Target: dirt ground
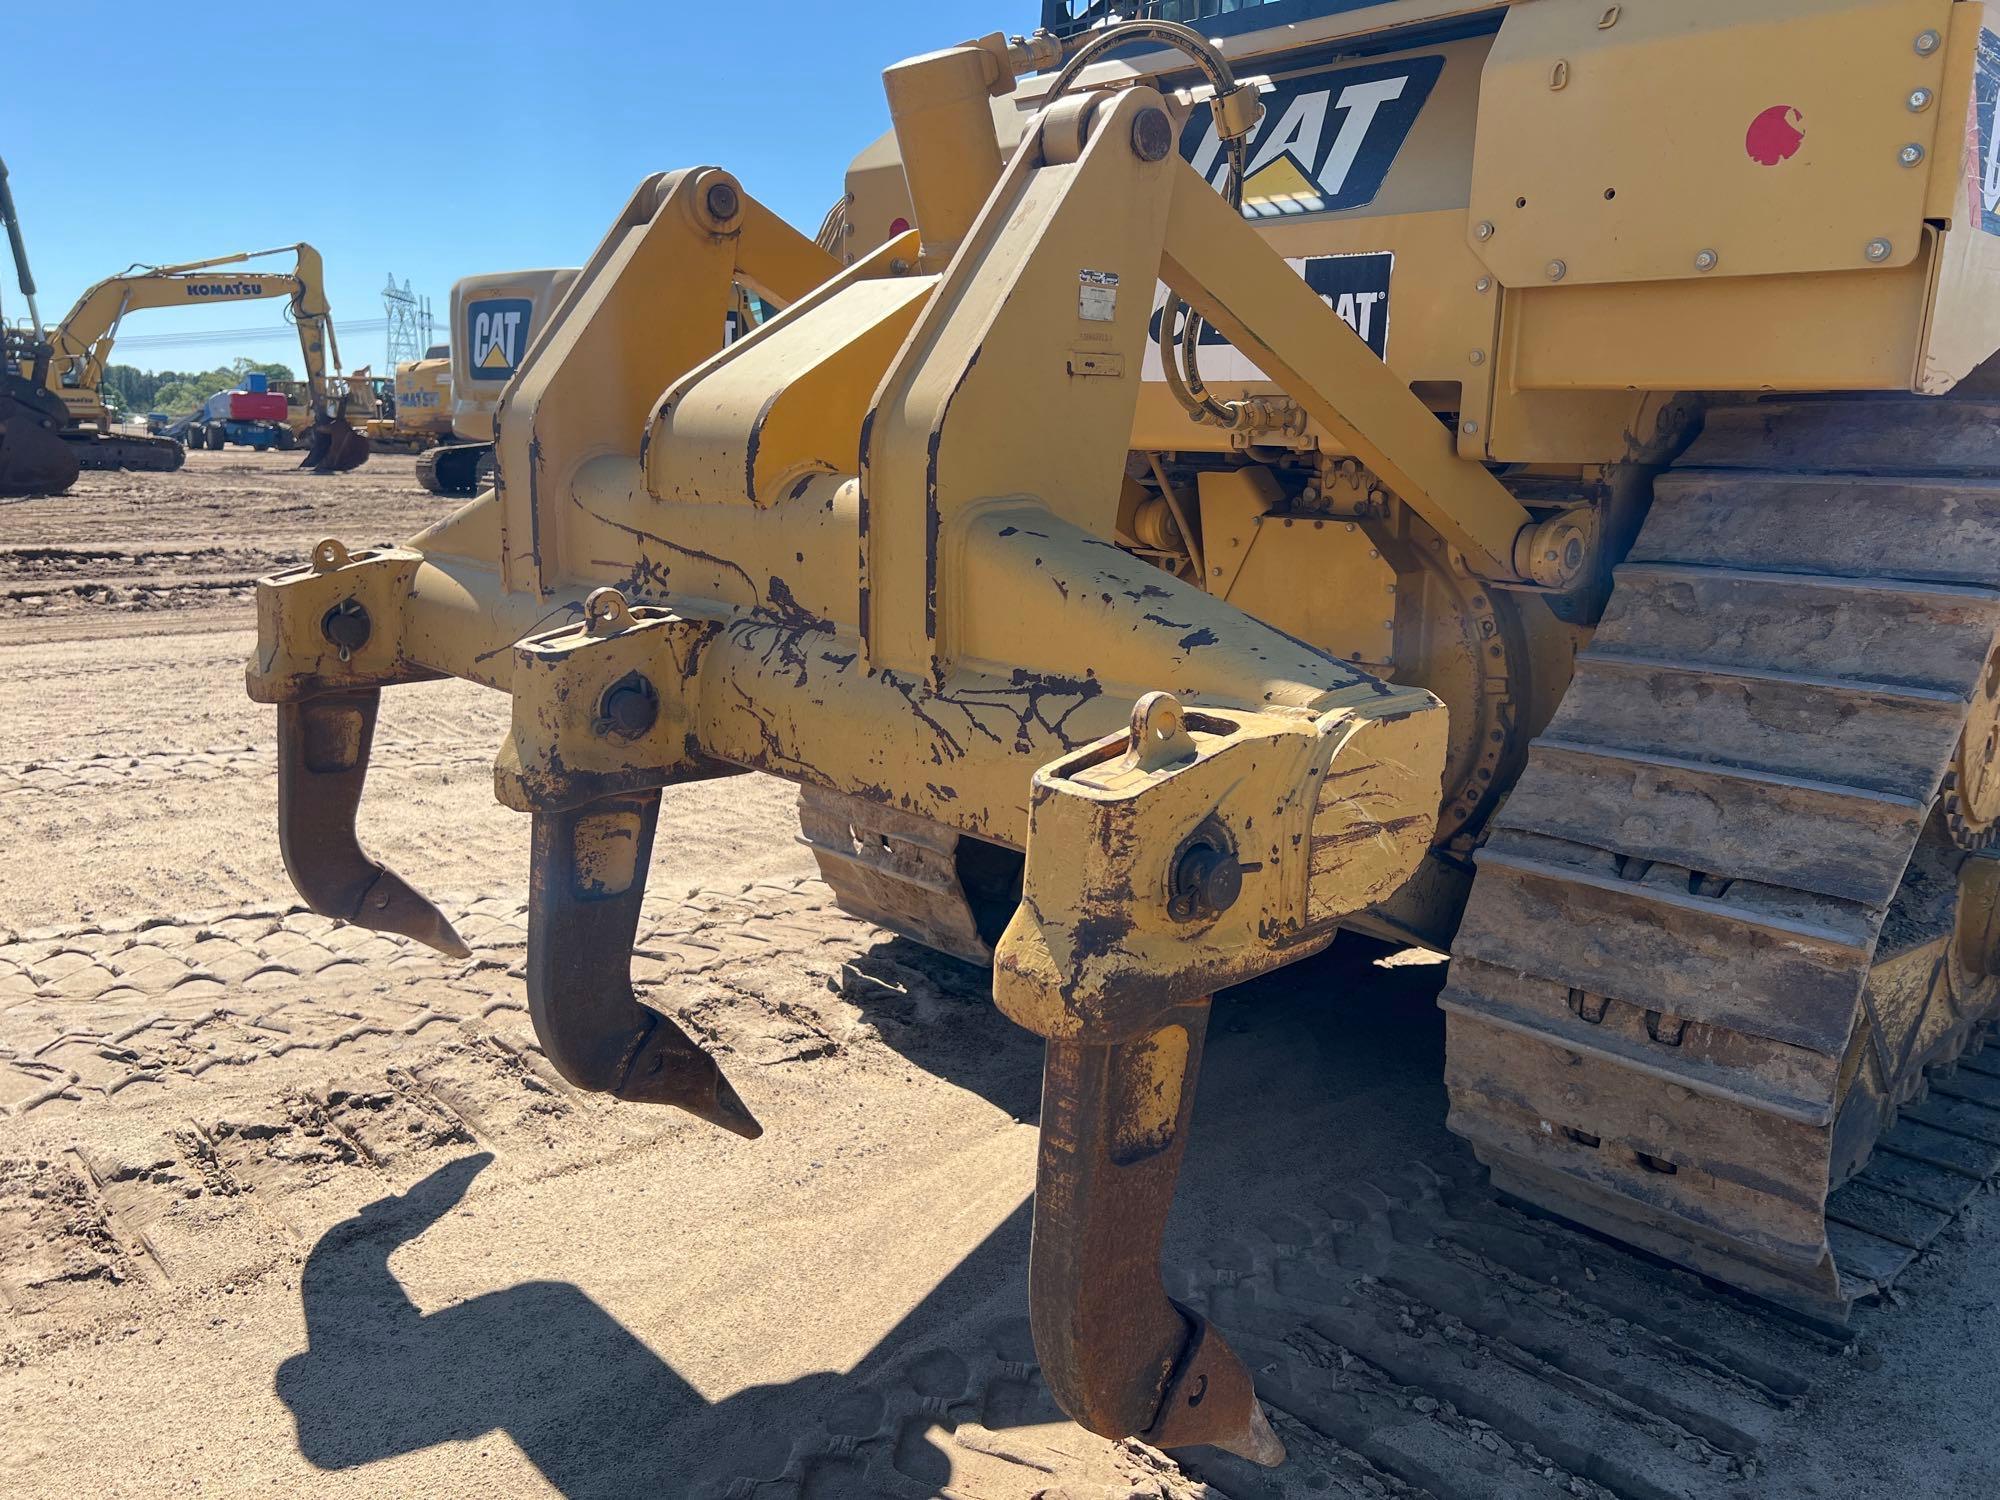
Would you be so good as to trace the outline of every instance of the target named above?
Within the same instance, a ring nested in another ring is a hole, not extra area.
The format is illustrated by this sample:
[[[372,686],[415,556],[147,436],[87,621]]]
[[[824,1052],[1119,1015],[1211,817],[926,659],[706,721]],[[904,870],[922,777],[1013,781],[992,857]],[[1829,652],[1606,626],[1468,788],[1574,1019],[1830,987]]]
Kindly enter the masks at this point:
[[[754,776],[669,792],[635,969],[644,996],[712,1044],[768,1134],[750,1144],[679,1115],[606,1104],[561,1084],[534,1047],[522,991],[528,823],[494,803],[489,774],[505,703],[455,682],[387,694],[361,827],[375,851],[439,902],[475,950],[464,962],[304,914],[278,859],[271,715],[243,696],[253,581],[331,534],[353,546],[401,538],[441,512],[400,457],[327,479],[297,474],[283,457],[196,452],[178,475],[87,475],[68,498],[0,503],[0,1494],[807,1497],[1509,1497],[1988,1497],[2000,1492],[1993,1370],[2000,1347],[2000,1214],[1983,1194],[1920,1264],[1895,1305],[1864,1308],[1841,1339],[1778,1321],[1688,1278],[1496,1203],[1445,1122],[1434,958],[1341,951],[1219,1001],[1167,1266],[1174,1294],[1211,1315],[1251,1365],[1293,1458],[1280,1470],[1093,1439],[1062,1420],[1038,1382],[1023,1307],[1040,1051],[986,1002],[984,976],[840,914],[797,843],[789,790]]]

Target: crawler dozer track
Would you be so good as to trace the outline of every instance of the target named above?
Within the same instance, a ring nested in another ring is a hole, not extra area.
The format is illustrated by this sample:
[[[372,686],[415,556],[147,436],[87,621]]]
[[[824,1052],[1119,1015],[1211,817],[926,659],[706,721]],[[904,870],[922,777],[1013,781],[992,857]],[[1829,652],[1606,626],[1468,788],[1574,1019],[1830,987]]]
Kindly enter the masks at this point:
[[[85,432],[67,438],[74,450],[81,469],[168,472],[180,469],[185,464],[185,448],[172,438],[118,434],[107,435]]]
[[[1898,1274],[2000,1161],[2000,1079],[1951,1066],[1996,1007],[1992,954],[1995,709],[2000,686],[2000,408],[1979,399],[1794,399],[1716,408],[1682,463],[1658,478],[1653,506],[1575,677],[1482,848],[1443,1003],[1448,1014],[1451,1126],[1470,1140],[1501,1191],[1801,1311],[1835,1318]]]
[[[419,484],[430,493],[454,497],[471,497],[491,485],[494,461],[492,443],[448,443],[424,451],[418,458],[416,471]]]

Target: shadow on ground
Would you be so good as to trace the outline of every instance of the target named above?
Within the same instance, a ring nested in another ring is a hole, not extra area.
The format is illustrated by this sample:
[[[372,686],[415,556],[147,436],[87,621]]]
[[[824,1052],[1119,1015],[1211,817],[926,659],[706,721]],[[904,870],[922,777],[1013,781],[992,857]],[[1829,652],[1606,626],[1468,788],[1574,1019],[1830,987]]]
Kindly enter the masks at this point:
[[[319,1469],[348,1470],[425,1448],[502,1431],[568,1497],[686,1493],[731,1474],[776,1475],[806,1414],[835,1431],[869,1420],[867,1383],[892,1366],[933,1358],[971,1308],[1000,1329],[1008,1357],[1027,1359],[1024,1298],[1031,1208],[1025,1201],[852,1370],[741,1391],[712,1406],[648,1346],[572,1283],[532,1281],[426,1313],[412,1303],[388,1263],[393,1253],[451,1212],[493,1157],[482,1152],[456,1160],[328,1230],[309,1253],[300,1284],[310,1347],[277,1370],[276,1392],[295,1417],[300,1452]],[[1224,998],[1217,1006],[1168,1257],[1195,1252],[1241,1208],[1245,1194],[1295,1201],[1372,1165],[1360,1158],[1389,1140],[1400,1161],[1443,1143],[1439,1018],[1430,1001],[1439,969],[1382,970],[1351,953],[1313,962]],[[884,1039],[917,1063],[978,1091],[1018,1116],[1033,1115],[1040,1046],[988,1008],[945,1020],[946,1036],[923,1024],[883,1024]],[[902,1474],[941,1486],[951,1475],[944,1453],[920,1448]],[[1376,1128],[1348,1120],[1341,1135],[1327,1135],[1326,1100],[1358,1100]],[[1045,1395],[1019,1405],[1018,1420],[1049,1420]],[[890,958],[928,974],[934,960],[898,949]],[[978,971],[939,975],[951,999]],[[1005,1414],[986,1413],[986,1426],[1006,1426]],[[676,1455],[702,1455],[691,1472]]]

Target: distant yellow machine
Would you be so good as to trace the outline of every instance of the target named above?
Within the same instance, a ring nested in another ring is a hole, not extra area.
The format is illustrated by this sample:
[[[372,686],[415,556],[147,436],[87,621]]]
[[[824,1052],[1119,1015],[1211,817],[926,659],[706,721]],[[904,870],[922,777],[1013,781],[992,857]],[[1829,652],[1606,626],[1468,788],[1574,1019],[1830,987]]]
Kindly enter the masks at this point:
[[[947,47],[886,72],[893,136],[861,154],[816,246],[711,166],[648,178],[533,340],[501,399],[494,488],[401,547],[321,546],[261,586],[251,695],[278,707],[280,842],[300,893],[319,912],[463,951],[444,915],[361,850],[353,828],[382,686],[451,674],[512,696],[495,789],[534,820],[526,990],[541,1046],[571,1083],[758,1133],[753,1113],[694,1039],[635,998],[628,966],[664,786],[755,768],[799,784],[803,831],[843,906],[993,970],[996,1004],[1047,1042],[1029,1298],[1040,1370],[1066,1411],[1097,1433],[1283,1455],[1222,1332],[1166,1296],[1156,1262],[1193,1108],[1211,994],[1324,948],[1341,927],[1446,949],[1450,1116],[1505,1191],[1774,1301],[1827,1318],[1891,1281],[2000,1162],[2000,1097],[1947,1071],[2000,1006],[2000,415],[1989,362],[2000,342],[2000,15],[1979,0],[1602,0],[1187,3],[1051,4],[1044,33]],[[723,323],[747,288],[780,311],[725,347]]]
[[[379,451],[420,453],[452,438],[452,415],[449,347],[439,344],[428,350],[422,359],[398,362],[389,396],[392,416],[371,418],[365,425],[372,447]]]
[[[101,393],[102,375],[124,316],[135,310],[286,297],[299,333],[311,430],[304,466],[325,472],[350,469],[367,461],[368,442],[336,412],[329,370],[338,367],[338,358],[319,253],[307,244],[160,267],[137,267],[89,287],[60,323],[44,331],[31,309],[31,329],[7,331],[0,363],[0,495],[58,494],[73,482],[79,468],[173,470],[185,461],[182,445],[163,436],[114,433]],[[0,196],[24,293],[33,288],[10,193]],[[295,258],[290,270],[222,270],[287,252]]]
[[[494,416],[506,387],[578,275],[574,267],[478,274],[455,282],[451,294],[451,341],[444,369],[424,377],[443,381],[437,410],[443,418],[436,444],[418,460],[418,481],[433,493],[467,498],[490,486],[494,469]]]

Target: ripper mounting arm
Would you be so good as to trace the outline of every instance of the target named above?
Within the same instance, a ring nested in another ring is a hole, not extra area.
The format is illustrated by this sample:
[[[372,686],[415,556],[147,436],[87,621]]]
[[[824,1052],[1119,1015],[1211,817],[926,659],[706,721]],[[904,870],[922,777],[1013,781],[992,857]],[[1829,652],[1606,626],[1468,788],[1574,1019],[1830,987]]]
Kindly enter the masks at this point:
[[[1242,1368],[1214,1330],[1164,1296],[1156,1256],[1185,1141],[1210,993],[1322,947],[1341,916],[1390,892],[1419,861],[1435,822],[1443,751],[1442,708],[1425,692],[1388,685],[1270,628],[1111,544],[1156,276],[1202,309],[1234,309],[1282,379],[1301,380],[1314,343],[1354,337],[1324,304],[1261,301],[1251,290],[1294,275],[1252,235],[1234,262],[1206,241],[1240,242],[1181,199],[1209,189],[1171,153],[1172,124],[1156,91],[1059,99],[998,174],[945,266],[926,264],[913,232],[835,275],[713,169],[655,179],[629,207],[530,356],[503,410],[499,490],[405,548],[339,558],[263,582],[251,693],[296,716],[316,699],[449,672],[511,691],[512,728],[495,770],[498,796],[535,817],[528,979],[536,1031],[556,1066],[582,1086],[680,1106],[737,1129],[749,1118],[704,1052],[634,997],[627,969],[661,787],[748,768],[870,799],[1025,853],[1024,897],[997,952],[996,1000],[1048,1042],[1033,1274],[1037,1348],[1063,1406],[1096,1432],[1222,1445],[1269,1463],[1279,1454]],[[735,284],[804,273],[820,282],[747,337],[714,350]],[[280,818],[297,827],[309,788],[292,785]],[[366,895],[343,917],[374,920]]]

